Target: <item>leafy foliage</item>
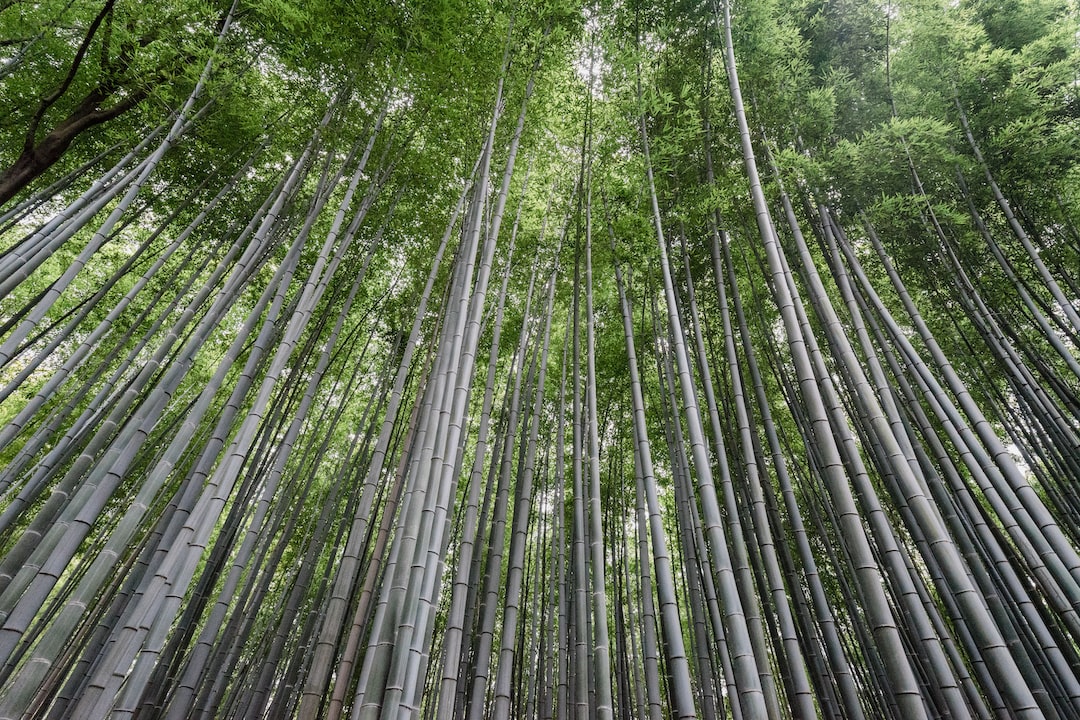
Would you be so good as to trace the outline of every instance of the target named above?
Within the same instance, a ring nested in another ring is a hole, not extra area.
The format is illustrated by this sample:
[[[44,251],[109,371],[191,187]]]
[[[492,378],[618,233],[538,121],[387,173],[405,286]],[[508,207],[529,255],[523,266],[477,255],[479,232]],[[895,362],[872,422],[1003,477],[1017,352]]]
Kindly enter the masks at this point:
[[[561,717],[587,705],[597,717],[644,717],[652,709],[726,717],[737,702],[745,716],[908,717],[1070,716],[1080,691],[1077,675],[1078,518],[1080,184],[1075,6],[1058,0],[831,2],[321,0],[0,2],[0,166],[41,165],[0,206],[0,715],[293,717],[474,716]],[[100,118],[52,143],[71,118]]]

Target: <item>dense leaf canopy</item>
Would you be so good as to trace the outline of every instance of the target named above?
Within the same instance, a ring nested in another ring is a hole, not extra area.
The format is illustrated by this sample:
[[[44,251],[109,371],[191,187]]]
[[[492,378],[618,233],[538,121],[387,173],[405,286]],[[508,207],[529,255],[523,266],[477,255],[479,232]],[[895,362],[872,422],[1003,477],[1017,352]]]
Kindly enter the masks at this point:
[[[719,718],[1080,718],[1080,28],[1075,0],[795,0],[314,0],[0,0],[0,718]]]

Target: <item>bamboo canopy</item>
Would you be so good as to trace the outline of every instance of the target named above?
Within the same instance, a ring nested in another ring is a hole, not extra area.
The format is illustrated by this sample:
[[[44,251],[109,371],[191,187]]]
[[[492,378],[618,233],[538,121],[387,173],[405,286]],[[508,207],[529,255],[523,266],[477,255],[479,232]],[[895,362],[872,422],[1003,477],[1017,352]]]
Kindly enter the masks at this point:
[[[384,718],[596,720],[1080,718],[1080,22],[1075,0],[840,2],[569,0],[386,2],[48,0],[0,3],[0,160],[0,718]]]

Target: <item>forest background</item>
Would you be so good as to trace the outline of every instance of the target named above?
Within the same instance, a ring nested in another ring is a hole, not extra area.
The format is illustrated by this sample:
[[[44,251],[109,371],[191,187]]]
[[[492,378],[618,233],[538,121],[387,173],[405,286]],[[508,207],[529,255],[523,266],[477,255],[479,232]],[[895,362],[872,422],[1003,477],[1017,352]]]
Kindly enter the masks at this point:
[[[595,0],[235,0],[0,0],[0,718],[535,718],[1080,718],[1080,24],[1075,0]]]

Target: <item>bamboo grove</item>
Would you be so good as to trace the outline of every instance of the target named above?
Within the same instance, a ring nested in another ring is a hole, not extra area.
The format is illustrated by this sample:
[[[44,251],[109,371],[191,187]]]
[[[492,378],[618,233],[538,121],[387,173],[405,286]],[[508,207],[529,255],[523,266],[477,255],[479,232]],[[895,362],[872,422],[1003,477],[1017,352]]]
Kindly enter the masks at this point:
[[[12,0],[0,9],[0,460],[0,718],[380,718],[469,719],[1080,718],[1080,29],[1073,1],[670,0],[365,2]]]

